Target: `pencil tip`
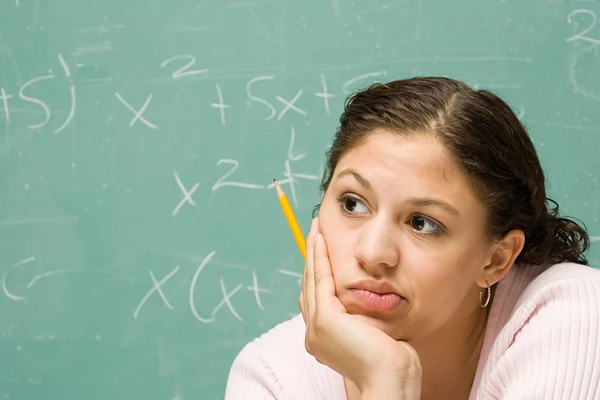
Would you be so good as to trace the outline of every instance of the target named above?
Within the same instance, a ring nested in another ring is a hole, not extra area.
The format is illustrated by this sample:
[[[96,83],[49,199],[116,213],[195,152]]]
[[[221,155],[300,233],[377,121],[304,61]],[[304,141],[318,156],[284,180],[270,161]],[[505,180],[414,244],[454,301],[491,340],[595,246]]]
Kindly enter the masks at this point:
[[[283,191],[278,182],[277,182],[276,179],[273,180],[275,189],[278,197],[280,198],[285,195]]]

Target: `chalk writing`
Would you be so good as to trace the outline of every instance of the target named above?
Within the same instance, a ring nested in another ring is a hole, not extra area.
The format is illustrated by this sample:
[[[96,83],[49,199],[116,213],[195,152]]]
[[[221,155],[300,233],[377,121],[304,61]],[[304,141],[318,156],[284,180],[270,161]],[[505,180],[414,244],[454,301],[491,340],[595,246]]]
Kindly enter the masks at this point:
[[[115,92],[115,95],[120,102],[135,115],[130,121],[129,126],[131,127],[139,120],[147,126],[153,129],[157,129],[156,125],[150,122],[142,115],[145,111],[153,97],[151,93],[146,100],[142,106],[139,110],[135,110],[118,92]]]
[[[9,291],[7,287],[6,280],[8,275],[11,270],[18,267],[29,263],[34,261],[36,257],[30,257],[19,261],[16,263],[9,269],[5,272],[2,278],[1,282],[3,291],[6,297],[14,301],[23,301],[28,298],[24,296],[19,296],[14,294]]]
[[[187,54],[183,55],[179,55],[169,58],[162,63],[161,62],[161,67],[166,67],[170,63],[176,60],[189,60],[186,64],[179,68],[174,71],[171,75],[173,79],[179,79],[187,76],[203,74],[209,71],[206,69],[190,69],[196,64],[196,59],[194,56]]]
[[[179,211],[184,204],[187,203],[193,206],[197,205],[192,198],[193,193],[196,191],[199,186],[198,182],[195,183],[189,191],[185,187],[181,181],[176,171],[174,171],[174,176],[178,186],[183,193],[184,196],[172,212],[172,217],[176,216]]]
[[[577,76],[578,67],[580,60],[583,56],[591,53],[596,54],[596,49],[592,45],[588,46],[582,46],[580,49],[576,50],[572,57],[569,67],[568,73],[569,75],[569,79],[573,87],[575,93],[578,93],[590,99],[600,101],[600,93],[593,90],[589,88],[585,85],[579,83]]]
[[[326,79],[324,75],[321,72],[320,76],[322,87],[322,92],[317,92],[316,91],[315,96],[323,99],[324,103],[325,110],[327,115],[330,115],[330,112],[329,99],[335,97],[334,95],[328,92]]]
[[[5,118],[7,125],[10,121],[10,112],[8,104],[9,99],[15,97],[12,95],[7,94],[4,88],[0,88],[0,99],[1,99],[3,103],[3,107]]]
[[[233,289],[228,290],[225,285],[224,279],[221,275],[219,282],[222,298],[210,313],[210,317],[204,317],[200,315],[196,307],[196,286],[203,272],[217,252],[213,250],[203,259],[192,277],[188,293],[188,300],[190,309],[195,319],[204,324],[208,324],[216,321],[218,312],[225,306],[230,312],[233,317],[240,321],[244,321],[243,317],[237,311],[232,301],[235,295],[241,290],[244,285],[239,282]],[[155,292],[161,297],[163,304],[170,310],[175,309],[168,300],[161,287],[179,271],[181,267],[177,266],[160,281],[157,281],[152,272],[150,274],[153,284],[152,288],[145,294],[136,308],[133,315],[134,319],[138,319],[141,310],[146,303]],[[257,305],[261,311],[266,311],[261,299],[261,294],[269,294],[273,292],[259,286],[257,273],[254,269],[252,272],[252,285],[247,286],[246,289],[252,292]]]
[[[174,269],[159,282],[157,282],[155,277],[151,270],[149,273],[153,283],[153,287],[151,289],[142,299],[139,304],[136,308],[134,312],[134,319],[138,318],[139,313],[146,302],[151,296],[154,292],[158,292],[165,305],[171,310],[173,310],[173,306],[169,302],[160,287],[178,272],[181,267],[178,266]]]
[[[218,103],[211,103],[211,107],[219,109],[221,121],[223,125],[226,125],[225,114],[225,109],[230,108],[231,106],[227,104],[223,103],[223,96],[221,91],[221,87],[217,83],[216,88],[219,101]]]
[[[251,101],[259,103],[265,105],[269,110],[269,115],[263,119],[266,120],[270,120],[274,118],[277,113],[275,107],[271,103],[264,99],[254,95],[251,93],[251,89],[255,83],[267,80],[272,80],[275,78],[272,76],[260,76],[251,79],[247,82],[246,87],[246,92],[247,96]]]
[[[231,169],[224,174],[212,187],[212,191],[215,191],[222,187],[229,186],[244,188],[249,189],[263,189],[267,188],[263,185],[244,182],[227,181],[228,178],[235,173],[235,172],[239,167],[239,161],[232,159],[220,159],[216,165],[218,166],[222,164],[230,164],[232,165]]]
[[[53,79],[55,75],[49,74],[51,75],[40,76],[32,79],[26,82],[21,88],[19,92],[19,96],[22,100],[33,103],[37,105],[43,109],[45,116],[44,120],[40,123],[28,125],[30,129],[41,129],[49,122],[51,115],[50,109],[46,103],[40,99],[25,95],[25,91],[31,86],[38,82],[46,80]]]
[[[188,295],[189,305],[192,313],[197,320],[203,323],[210,323],[215,321],[216,319],[213,314],[210,318],[201,317],[197,311],[195,303],[195,287],[199,277],[202,272],[208,263],[214,256],[216,251],[212,250],[202,261],[198,267],[191,281],[189,289],[189,297]]]
[[[201,262],[191,280],[188,295],[190,309],[195,319],[206,324],[216,321],[218,312],[224,307],[229,310],[231,315],[239,321],[245,321],[236,309],[233,303],[234,296],[244,287],[244,283],[237,283],[233,289],[227,289],[224,278],[220,276],[219,281],[222,298],[212,310],[209,317],[201,317],[196,307],[196,286],[202,274],[217,252],[212,250]],[[145,307],[155,294],[159,297],[164,305],[168,310],[172,311],[176,308],[168,298],[163,289],[168,281],[173,280],[182,268],[178,265],[158,281],[153,271],[148,271],[152,285],[143,296],[133,311],[133,319],[139,319]],[[5,296],[12,301],[26,301],[28,297],[16,294],[9,289],[8,280],[10,274],[14,269],[19,268],[36,260],[36,257],[29,257],[17,262],[7,269],[3,275],[1,281],[2,288]],[[104,274],[124,278],[124,277],[109,271],[103,271],[91,269],[65,269],[48,271],[35,275],[26,286],[27,290],[31,289],[38,280],[52,276],[73,273],[98,272]],[[252,283],[246,286],[246,290],[252,293],[257,306],[262,311],[266,310],[262,300],[263,294],[273,294],[271,290],[261,287],[256,270],[252,269]]]
[[[300,89],[292,99],[292,100],[288,101],[280,96],[276,94],[276,99],[283,103],[285,106],[280,112],[277,118],[280,121],[287,112],[289,110],[293,110],[299,114],[306,116],[307,112],[299,108],[296,104],[300,97],[303,93],[303,89]]]
[[[222,276],[219,281],[222,294],[223,294],[223,298],[219,304],[215,307],[211,313],[211,317],[214,317],[222,306],[226,305],[230,311],[238,320],[243,321],[243,320],[237,312],[231,302],[231,298],[241,289],[243,285],[239,283],[230,293],[226,290]]]
[[[54,133],[58,133],[65,129],[69,124],[73,118],[75,114],[76,108],[76,95],[75,86],[71,78],[71,73],[69,68],[66,62],[61,54],[58,54],[58,58],[61,65],[64,71],[66,77],[69,81],[70,85],[69,90],[70,88],[71,104],[69,113],[66,119],[61,126],[54,131]]]
[[[301,286],[303,277],[303,273],[302,272],[298,272],[286,270],[285,269],[281,269],[277,271],[283,275],[289,276],[297,278],[297,282],[298,286]]]
[[[255,300],[260,309],[264,311],[265,309],[263,305],[261,300],[260,293],[272,293],[272,291],[265,289],[260,288],[258,284],[258,280],[257,275],[255,270],[253,270],[252,273],[252,285],[247,287],[247,289],[253,292]]]
[[[267,111],[263,118],[260,111],[249,115],[259,115],[265,121],[283,121],[293,113],[305,118],[310,114],[302,103],[305,96],[305,88],[298,87],[291,98],[282,94],[266,95],[266,90],[273,94],[273,82],[276,78],[272,75],[261,75],[250,79],[245,83],[246,107],[251,108],[258,104]],[[76,115],[78,98],[76,82],[87,83],[108,83],[114,80],[101,68],[88,66],[84,64],[76,64],[75,71],[69,66],[63,54],[59,53],[57,58],[66,79],[70,96],[70,102],[64,121],[54,129],[54,133],[60,133],[69,127]],[[37,93],[42,81],[53,80],[57,76],[50,74],[34,77],[19,88],[18,96],[20,100],[34,105],[41,110],[34,112],[27,110],[31,114],[42,114],[41,120],[29,124],[29,129],[38,130],[44,128],[52,118],[52,109],[46,100],[31,93],[34,88]],[[139,108],[134,106],[118,88],[113,93],[119,102],[133,114],[128,124],[131,128],[139,122],[155,131],[162,122],[154,123],[148,114],[155,96],[150,92]],[[158,78],[149,82],[166,80],[170,82],[184,78],[209,73],[207,68],[194,68],[197,59],[188,53],[171,57],[160,63],[163,69],[172,63],[185,61],[184,65],[175,69],[169,79]],[[215,83],[216,101],[207,102],[209,107],[218,110],[222,127],[226,126],[232,105],[226,102],[222,83]],[[357,86],[362,87],[369,82],[386,75],[386,71],[376,71],[358,75],[347,80],[341,86],[342,95],[347,95]],[[322,100],[324,115],[331,115],[330,99],[335,98],[336,94],[329,88],[325,74],[319,73],[318,78],[321,89],[312,94]],[[11,111],[23,111],[14,107],[13,94],[3,86],[0,90],[0,97],[5,121],[9,123],[12,119]],[[195,111],[188,115],[196,115]],[[112,120],[111,114],[107,119]]]
[[[587,27],[574,35],[566,39],[567,42],[579,43],[585,43],[585,46],[576,47],[569,62],[568,76],[575,92],[593,100],[600,101],[600,92],[596,91],[581,83],[578,78],[578,68],[581,58],[585,56],[589,56],[593,55],[594,59],[598,59],[598,44],[600,44],[600,39],[593,38],[588,35],[596,25],[597,19],[596,15],[593,11],[586,9],[576,9],[567,16],[568,23],[573,25],[577,28],[581,19],[578,15],[585,16],[592,19]]]
[[[284,170],[283,174],[285,178],[277,181],[281,185],[289,185],[290,192],[290,196],[296,208],[299,207],[296,190],[297,179],[314,180],[318,180],[320,176],[311,174],[292,172],[291,163],[301,161],[308,153],[304,153],[296,155],[294,153],[295,133],[295,129],[292,125],[290,139],[287,155],[284,165]],[[274,187],[274,183],[268,185],[269,190]]]
[[[568,15],[567,20],[569,24],[574,24],[576,27],[578,24],[574,19],[575,16],[581,14],[587,15],[591,17],[591,20],[589,26],[578,33],[566,39],[567,42],[570,42],[578,40],[585,41],[595,44],[600,44],[600,39],[592,38],[586,35],[595,27],[597,20],[596,14],[593,11],[585,9],[576,9]]]

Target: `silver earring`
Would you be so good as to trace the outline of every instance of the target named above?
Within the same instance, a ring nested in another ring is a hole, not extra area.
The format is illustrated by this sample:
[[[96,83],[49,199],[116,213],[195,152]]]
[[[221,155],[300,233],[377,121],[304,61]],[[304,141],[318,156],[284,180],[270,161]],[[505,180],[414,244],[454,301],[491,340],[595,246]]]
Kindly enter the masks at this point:
[[[491,289],[488,281],[486,279],[487,288],[480,291],[479,296],[480,306],[485,309],[488,305],[490,301],[491,297]],[[486,292],[486,297],[485,302],[483,302],[484,292]]]

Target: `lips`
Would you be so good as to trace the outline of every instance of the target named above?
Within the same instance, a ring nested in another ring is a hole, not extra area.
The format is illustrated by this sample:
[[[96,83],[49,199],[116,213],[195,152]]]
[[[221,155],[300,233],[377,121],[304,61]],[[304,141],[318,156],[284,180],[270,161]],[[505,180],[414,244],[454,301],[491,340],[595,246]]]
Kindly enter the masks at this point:
[[[366,311],[383,312],[388,312],[393,310],[400,305],[405,298],[399,294],[397,289],[390,283],[383,281],[365,280],[356,283],[350,286],[349,291],[352,295],[352,301],[360,308]]]
[[[379,294],[395,294],[400,296],[399,291],[390,283],[386,281],[367,280],[363,280],[350,285],[350,289],[363,290]]]

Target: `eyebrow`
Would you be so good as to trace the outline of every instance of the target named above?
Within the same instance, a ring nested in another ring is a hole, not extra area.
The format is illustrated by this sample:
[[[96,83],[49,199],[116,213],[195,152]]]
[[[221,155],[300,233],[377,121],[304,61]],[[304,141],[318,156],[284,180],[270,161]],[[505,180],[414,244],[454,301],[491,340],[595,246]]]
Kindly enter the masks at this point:
[[[460,215],[457,209],[453,207],[448,203],[444,201],[432,198],[417,198],[413,197],[407,199],[406,202],[408,204],[415,207],[421,207],[436,206],[441,208],[453,215]],[[360,185],[366,189],[370,191],[371,186],[368,180],[354,170],[349,168],[342,171],[337,175],[335,179],[337,180],[345,176],[353,176]]]
[[[345,176],[353,176],[358,182],[358,183],[366,189],[369,190],[371,189],[371,186],[367,179],[363,177],[357,172],[352,169],[349,168],[342,171],[336,176],[336,180],[337,180]]]
[[[459,211],[446,202],[439,200],[431,198],[408,198],[405,202],[413,206],[418,207],[437,206],[445,210],[451,214],[455,215],[459,215]]]

